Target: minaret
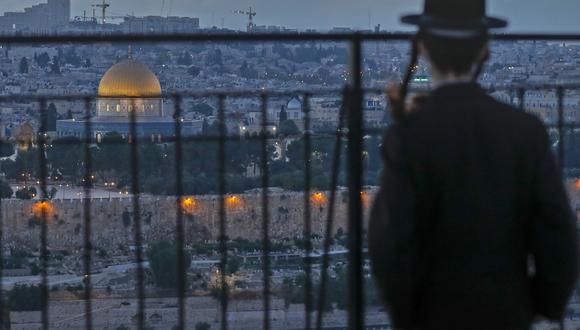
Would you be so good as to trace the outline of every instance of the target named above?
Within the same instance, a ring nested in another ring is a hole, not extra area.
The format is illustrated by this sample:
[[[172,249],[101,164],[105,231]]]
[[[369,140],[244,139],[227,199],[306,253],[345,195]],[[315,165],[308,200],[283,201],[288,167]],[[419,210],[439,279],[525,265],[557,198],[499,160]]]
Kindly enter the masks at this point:
[[[133,58],[132,53],[132,46],[130,45],[128,45],[128,59],[132,59]]]

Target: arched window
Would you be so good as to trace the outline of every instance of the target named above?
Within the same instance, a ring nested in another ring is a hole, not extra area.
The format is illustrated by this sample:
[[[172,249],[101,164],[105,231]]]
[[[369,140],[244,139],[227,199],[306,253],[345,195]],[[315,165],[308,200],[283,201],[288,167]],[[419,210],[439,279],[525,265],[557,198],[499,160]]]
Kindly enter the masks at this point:
[[[110,110],[110,104],[106,104],[106,111],[109,112]]]
[[[118,104],[116,106],[116,111],[119,112],[121,111],[121,106],[122,105]]]

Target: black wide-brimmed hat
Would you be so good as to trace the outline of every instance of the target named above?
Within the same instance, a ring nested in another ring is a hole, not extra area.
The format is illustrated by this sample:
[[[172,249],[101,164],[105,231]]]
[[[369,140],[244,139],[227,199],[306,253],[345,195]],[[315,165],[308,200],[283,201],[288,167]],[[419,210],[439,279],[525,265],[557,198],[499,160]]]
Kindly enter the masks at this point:
[[[486,15],[486,0],[425,0],[424,13],[404,16],[400,19],[404,23],[419,26],[421,29],[434,32],[443,36],[460,38],[479,33],[484,32],[490,29],[507,27],[508,23],[506,20],[492,17]]]

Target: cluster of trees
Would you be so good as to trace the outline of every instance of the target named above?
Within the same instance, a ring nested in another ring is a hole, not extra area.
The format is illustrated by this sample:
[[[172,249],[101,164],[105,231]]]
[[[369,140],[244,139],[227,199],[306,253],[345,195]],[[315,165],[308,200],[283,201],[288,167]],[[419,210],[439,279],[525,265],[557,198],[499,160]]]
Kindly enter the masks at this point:
[[[79,62],[76,66],[80,66],[80,61],[80,57],[71,51],[70,50],[65,53],[62,49],[59,49],[58,54],[52,57],[46,52],[39,54],[34,53],[34,61],[38,67],[44,70],[48,69],[50,73],[55,74],[61,74],[61,66],[64,64],[70,64],[75,65]],[[20,63],[20,73],[28,73],[28,59],[23,58]]]
[[[192,195],[218,193],[220,173],[218,163],[219,142],[211,139],[207,141],[183,142],[183,160],[184,168],[182,178],[184,193]],[[175,148],[173,144],[163,145],[142,142],[138,147],[139,175],[141,191],[159,195],[174,195],[176,186],[175,161]],[[125,138],[114,132],[103,136],[101,142],[91,147],[92,170],[95,175],[94,182],[106,182],[114,179],[120,189],[131,187],[131,146]],[[261,187],[261,177],[246,176],[247,168],[257,167],[261,174],[261,140],[238,138],[226,142],[226,159],[224,171],[227,193],[241,193],[247,190]],[[64,178],[81,184],[85,174],[85,149],[77,137],[65,137],[54,141],[47,148],[46,153],[50,176],[54,178]],[[273,147],[268,147],[270,182],[270,186],[299,191],[304,189],[304,172],[305,168],[304,141],[302,137],[289,145],[284,159],[273,160],[276,152]],[[330,172],[335,146],[335,138],[331,136],[312,137],[311,172],[311,188],[325,190],[330,188]],[[29,179],[35,181],[39,174],[38,148],[30,148],[25,151],[20,151],[15,161],[8,159],[0,163],[2,170],[9,179],[22,180],[22,173],[30,174]],[[378,148],[379,138],[367,139],[367,167],[366,184],[376,183],[380,164]],[[346,185],[346,144],[343,140],[341,152],[341,171],[339,177],[339,184]],[[282,130],[291,133],[297,130],[293,125],[283,123]],[[216,124],[208,127],[208,135],[217,130]]]
[[[156,286],[160,288],[167,288],[176,289],[178,286],[178,263],[177,246],[166,241],[153,243],[147,254],[154,280]],[[191,256],[188,251],[184,251],[183,265],[185,270],[189,269],[191,262]]]
[[[17,284],[8,292],[7,297],[8,304],[11,311],[41,311],[41,290],[40,286],[34,285],[21,285]]]
[[[257,79],[259,78],[259,74],[257,70],[248,64],[245,60],[239,70],[239,75],[244,78],[251,79]]]
[[[308,62],[313,62],[320,63],[323,58],[333,57],[333,64],[348,64],[349,58],[347,48],[334,46],[330,47],[322,47],[320,44],[316,46],[312,45],[307,45],[301,44],[296,47],[291,47],[287,45],[276,43],[273,48],[274,53],[278,54],[282,58],[295,62],[301,63]]]
[[[334,269],[335,277],[328,276],[326,287],[325,303],[322,309],[327,313],[334,309],[345,310],[348,308],[348,282],[347,269],[344,267],[338,266]],[[306,294],[305,290],[306,278],[304,274],[300,274],[295,277],[286,277],[283,281],[280,293],[287,308],[292,304],[304,304],[306,301]],[[373,279],[370,277],[364,277],[365,296],[365,305],[377,306],[381,304]],[[320,279],[312,282],[312,290],[310,293],[310,301],[313,303],[310,307],[312,311],[317,310],[320,288]]]
[[[191,54],[187,51],[184,51],[182,55],[177,58],[176,63],[177,64],[179,65],[190,66],[193,64],[193,58]]]
[[[223,64],[223,56],[222,51],[218,48],[210,50],[209,49],[206,59],[206,66],[222,66]]]
[[[0,180],[0,198],[5,199],[10,198],[13,196],[14,192],[10,185],[5,181],[4,180]]]

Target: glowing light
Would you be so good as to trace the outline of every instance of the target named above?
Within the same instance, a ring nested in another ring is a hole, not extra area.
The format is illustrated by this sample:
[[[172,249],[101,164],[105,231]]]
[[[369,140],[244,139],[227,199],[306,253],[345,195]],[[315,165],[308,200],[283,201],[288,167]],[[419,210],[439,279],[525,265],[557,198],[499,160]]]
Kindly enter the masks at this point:
[[[244,202],[243,199],[238,196],[229,196],[225,201],[226,207],[230,210],[237,210],[243,207],[244,206]]]
[[[328,202],[328,198],[325,193],[321,192],[316,192],[311,195],[311,201],[313,205],[318,206],[325,206]]]
[[[580,179],[578,179],[575,183],[575,185],[576,189],[580,191]]]
[[[35,218],[38,219],[48,219],[52,217],[56,214],[56,208],[52,202],[48,201],[41,201],[35,203],[32,208],[33,213]]]
[[[195,213],[199,208],[200,204],[199,201],[192,197],[182,198],[181,204],[182,212],[185,214],[191,215]]]
[[[371,197],[367,192],[363,191],[360,193],[362,205],[366,207],[370,205],[371,203],[372,198]]]

